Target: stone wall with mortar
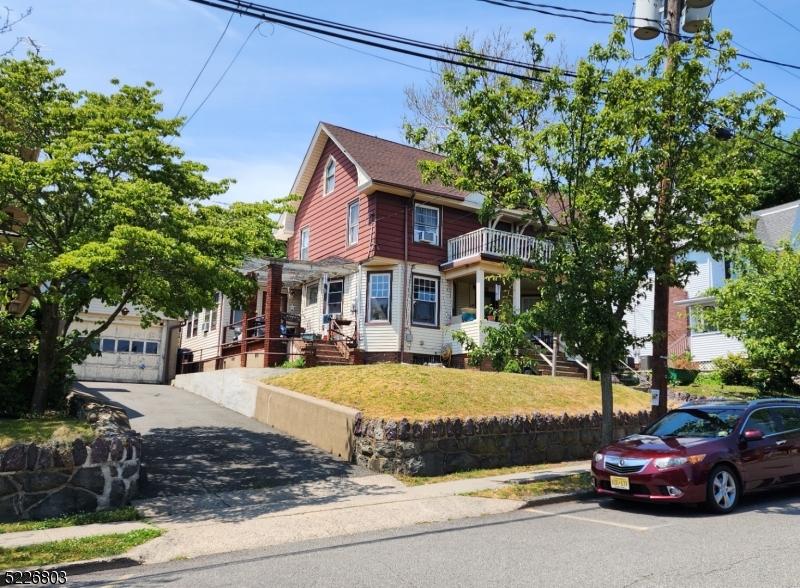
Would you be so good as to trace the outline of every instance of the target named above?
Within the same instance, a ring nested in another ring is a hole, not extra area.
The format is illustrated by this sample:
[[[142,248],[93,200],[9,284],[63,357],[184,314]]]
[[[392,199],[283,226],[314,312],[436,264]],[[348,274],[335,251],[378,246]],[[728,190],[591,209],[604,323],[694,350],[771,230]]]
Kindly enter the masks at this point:
[[[443,419],[421,422],[372,420],[358,421],[354,429],[355,462],[375,472],[426,476],[439,475],[479,468],[490,468],[564,461],[590,458],[595,450],[601,446],[601,414],[595,413],[590,415],[564,416],[539,415],[456,419]],[[619,413],[615,415],[615,438],[639,432],[650,420],[649,412]]]
[[[73,414],[88,421],[97,435],[89,444],[80,439],[70,443],[62,442],[15,444],[0,453],[0,522],[54,517],[79,512],[98,511],[125,505],[136,495],[139,481],[142,442],[139,434],[131,430],[127,417],[121,409],[96,402],[92,397],[74,392],[69,401]]]

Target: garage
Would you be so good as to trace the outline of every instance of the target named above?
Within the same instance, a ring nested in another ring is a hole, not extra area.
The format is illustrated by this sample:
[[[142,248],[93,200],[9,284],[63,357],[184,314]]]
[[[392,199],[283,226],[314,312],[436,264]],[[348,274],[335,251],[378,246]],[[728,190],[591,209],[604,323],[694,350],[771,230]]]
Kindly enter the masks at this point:
[[[177,335],[177,321],[164,319],[148,327],[142,328],[139,315],[133,310],[128,310],[124,315],[120,314],[101,335],[94,347],[97,354],[86,358],[83,363],[72,366],[78,380],[133,383],[166,383],[173,377]],[[100,303],[93,302],[86,313],[81,314],[81,320],[73,330],[88,331],[107,318],[109,309]]]

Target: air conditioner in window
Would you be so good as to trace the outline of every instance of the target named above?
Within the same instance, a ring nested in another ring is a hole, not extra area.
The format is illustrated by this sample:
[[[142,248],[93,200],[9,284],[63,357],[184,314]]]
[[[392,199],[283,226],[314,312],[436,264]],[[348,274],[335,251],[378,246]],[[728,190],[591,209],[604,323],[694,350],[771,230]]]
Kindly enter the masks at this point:
[[[202,332],[204,333],[208,333],[209,331],[209,323],[203,323],[202,326]]]
[[[417,231],[416,236],[416,241],[420,242],[432,244],[436,244],[436,234],[432,232],[421,231]]]

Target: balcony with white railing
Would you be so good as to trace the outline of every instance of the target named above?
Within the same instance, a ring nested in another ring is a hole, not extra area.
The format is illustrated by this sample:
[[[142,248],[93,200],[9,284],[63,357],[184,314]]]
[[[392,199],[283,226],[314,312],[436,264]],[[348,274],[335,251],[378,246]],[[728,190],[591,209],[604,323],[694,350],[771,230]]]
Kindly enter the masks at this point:
[[[553,245],[547,241],[521,234],[487,228],[481,228],[471,232],[449,239],[447,244],[448,256],[448,263],[478,255],[487,255],[501,258],[510,256],[517,257],[525,261],[549,261]]]

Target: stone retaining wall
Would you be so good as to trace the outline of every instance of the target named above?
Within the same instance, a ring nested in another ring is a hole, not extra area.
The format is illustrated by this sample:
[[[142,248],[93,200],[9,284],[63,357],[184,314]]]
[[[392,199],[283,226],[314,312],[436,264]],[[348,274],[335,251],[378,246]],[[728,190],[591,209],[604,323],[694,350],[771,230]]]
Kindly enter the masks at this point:
[[[125,505],[136,495],[139,481],[142,443],[139,434],[131,430],[127,417],[121,409],[96,402],[91,396],[75,392],[70,397],[71,412],[91,424],[97,436],[90,444],[78,439],[71,443],[60,442],[16,444],[0,453],[0,521],[49,518],[79,512],[98,511]]]
[[[356,462],[375,472],[414,475],[439,475],[472,469],[524,465],[590,458],[592,454],[601,444],[601,414],[595,413],[590,415],[568,416],[540,415],[436,420],[419,422],[371,420],[357,422],[354,429]],[[615,415],[615,438],[639,432],[650,420],[649,412],[619,413]]]

